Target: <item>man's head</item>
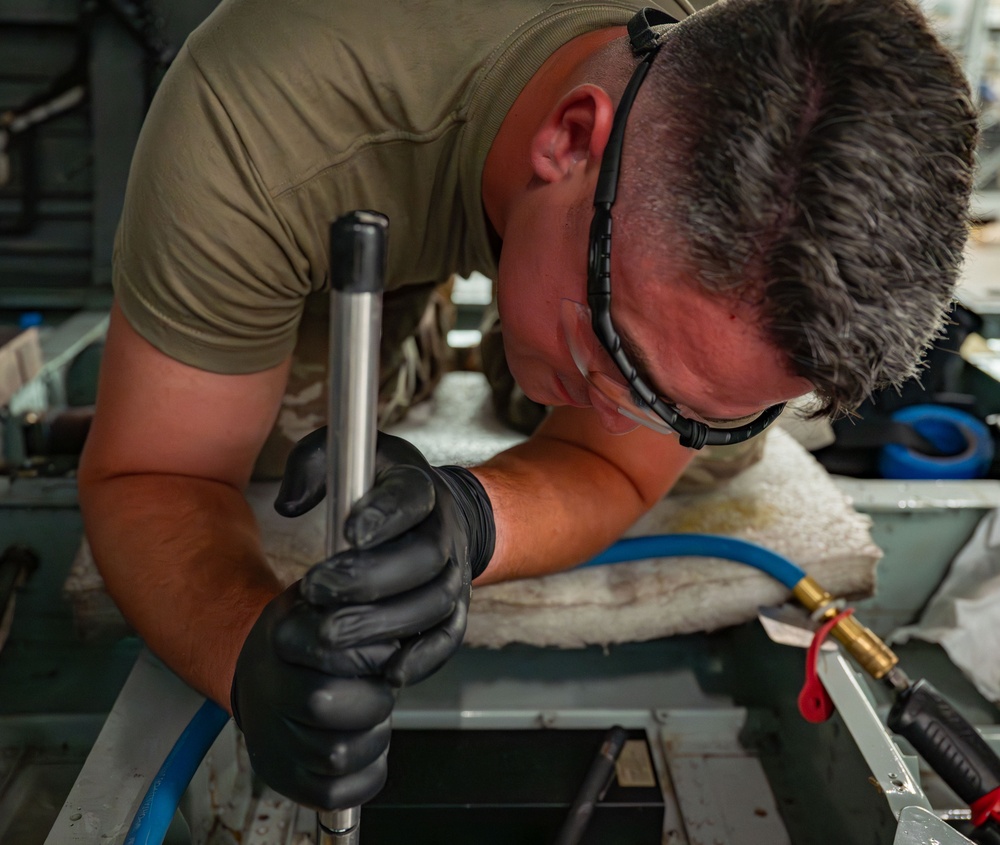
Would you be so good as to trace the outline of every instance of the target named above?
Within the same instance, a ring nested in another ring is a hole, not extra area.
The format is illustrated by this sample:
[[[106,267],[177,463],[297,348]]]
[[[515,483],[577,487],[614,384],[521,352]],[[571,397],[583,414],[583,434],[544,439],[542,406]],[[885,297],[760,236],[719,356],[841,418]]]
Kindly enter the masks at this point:
[[[964,243],[976,126],[965,82],[952,56],[932,37],[921,15],[902,0],[723,0],[668,30],[627,120],[614,218],[611,317],[649,383],[693,418],[738,418],[816,388],[828,413],[854,408],[873,388],[902,381],[916,371],[921,352],[938,330],[951,297]],[[566,325],[557,325],[561,299],[586,300],[587,240],[597,179],[618,97],[636,64],[624,39],[603,38],[580,61],[572,42],[535,76],[504,122],[494,150],[517,148],[518,126],[531,125],[526,185],[516,167],[490,167],[484,174],[484,202],[504,241],[499,292],[511,370],[530,397],[552,404],[590,404],[615,431],[604,403],[578,376],[566,350]],[[491,187],[508,201],[491,205]]]
[[[955,60],[930,31],[920,11],[904,0],[722,0],[669,31],[636,100],[626,134],[615,226],[623,250],[634,255],[657,241],[671,245],[662,258],[702,287],[757,308],[762,331],[789,356],[791,370],[815,385],[826,413],[852,409],[876,388],[902,382],[918,370],[920,354],[937,334],[952,296],[966,236],[977,120],[965,80]]]

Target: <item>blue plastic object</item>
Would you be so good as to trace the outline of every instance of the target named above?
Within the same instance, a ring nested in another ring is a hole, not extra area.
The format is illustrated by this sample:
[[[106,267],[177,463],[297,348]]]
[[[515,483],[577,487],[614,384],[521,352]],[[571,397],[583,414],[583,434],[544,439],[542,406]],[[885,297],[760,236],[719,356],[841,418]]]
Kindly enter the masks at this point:
[[[206,700],[183,731],[151,783],[134,818],[124,841],[124,845],[161,845],[176,812],[180,799],[203,758],[229,719],[229,715],[212,701]]]
[[[684,556],[712,557],[731,560],[752,566],[766,573],[791,589],[805,576],[804,570],[777,553],[753,543],[735,538],[713,535],[691,533],[687,534],[665,534],[623,539],[581,566],[586,567],[659,557]]]
[[[914,405],[892,414],[893,421],[911,426],[914,430],[932,443],[948,456],[933,456],[921,453],[901,444],[891,443],[882,448],[879,459],[879,471],[882,477],[892,479],[971,479],[986,476],[994,456],[994,445],[989,431],[985,424],[975,417],[961,410],[939,405]]]
[[[18,321],[19,329],[24,330],[33,327],[40,326],[43,322],[43,316],[41,312],[33,311],[28,311],[20,314]]]

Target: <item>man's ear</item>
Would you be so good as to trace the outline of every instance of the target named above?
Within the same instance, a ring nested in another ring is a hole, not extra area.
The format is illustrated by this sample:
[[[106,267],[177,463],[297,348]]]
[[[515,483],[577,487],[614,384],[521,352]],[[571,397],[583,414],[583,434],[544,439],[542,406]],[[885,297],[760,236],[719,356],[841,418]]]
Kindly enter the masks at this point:
[[[609,136],[614,114],[614,104],[604,88],[588,83],[576,87],[562,97],[544,118],[531,139],[530,156],[534,176],[546,182],[555,182],[569,175],[579,162],[599,163]]]

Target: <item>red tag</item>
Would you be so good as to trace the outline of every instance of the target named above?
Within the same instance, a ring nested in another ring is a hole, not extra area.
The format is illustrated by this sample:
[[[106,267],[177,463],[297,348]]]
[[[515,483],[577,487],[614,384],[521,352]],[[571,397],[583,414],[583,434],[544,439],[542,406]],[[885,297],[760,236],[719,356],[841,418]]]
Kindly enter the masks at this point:
[[[995,821],[1000,822],[1000,787],[978,799],[970,805],[972,812],[972,821],[975,827],[979,827],[992,817]]]
[[[798,697],[798,704],[801,715],[809,722],[818,723],[828,720],[834,711],[834,703],[817,675],[816,664],[820,647],[834,626],[854,612],[852,608],[848,608],[828,620],[816,631],[806,655],[805,681]]]

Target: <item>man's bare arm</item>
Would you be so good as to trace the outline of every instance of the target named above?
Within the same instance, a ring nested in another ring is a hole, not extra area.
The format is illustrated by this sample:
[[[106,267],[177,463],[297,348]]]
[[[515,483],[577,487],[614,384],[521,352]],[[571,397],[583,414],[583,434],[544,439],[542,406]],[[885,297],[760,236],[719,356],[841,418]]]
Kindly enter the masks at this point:
[[[80,500],[88,537],[109,593],[147,644],[190,684],[228,709],[231,681],[237,657],[247,633],[265,605],[281,590],[263,557],[254,518],[242,495],[257,454],[273,422],[287,376],[287,363],[261,373],[234,376],[208,373],[174,361],[138,336],[115,305],[103,359],[96,414],[79,471]]]
[[[560,571],[584,560],[610,545],[639,517],[668,492],[695,453],[680,446],[677,439],[641,427],[625,436],[607,434],[592,411],[570,408],[556,408],[528,441],[504,452],[474,470],[491,497],[497,526],[497,545],[492,562],[477,582],[481,584]]]
[[[194,687],[227,707],[233,669],[243,641],[263,607],[281,588],[263,559],[254,518],[242,496],[254,459],[273,421],[287,373],[287,365],[253,375],[223,376],[200,371],[172,360],[141,339],[115,307],[103,364],[98,409],[80,471],[81,502],[90,541],[110,593],[147,644]],[[590,411],[557,408],[531,439],[474,470],[491,495],[498,526],[497,552],[481,583],[562,570],[608,545],[670,488],[691,457],[674,439],[641,429],[623,437],[606,434]]]

